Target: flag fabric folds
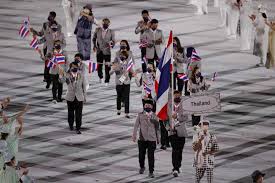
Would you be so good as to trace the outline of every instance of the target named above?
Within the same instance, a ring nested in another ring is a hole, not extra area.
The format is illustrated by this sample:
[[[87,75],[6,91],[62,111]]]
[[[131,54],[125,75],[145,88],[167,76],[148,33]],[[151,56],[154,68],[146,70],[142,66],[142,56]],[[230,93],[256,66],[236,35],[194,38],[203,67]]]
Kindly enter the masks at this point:
[[[168,119],[167,109],[168,105],[169,82],[170,80],[170,68],[173,57],[173,40],[172,31],[170,31],[170,34],[168,39],[167,44],[163,52],[162,58],[160,60],[156,73],[155,88],[157,96],[156,107],[156,113],[160,120],[164,120]]]
[[[192,62],[194,62],[201,61],[201,59],[198,55],[195,49],[193,49],[191,58]]]
[[[88,65],[88,69],[89,73],[97,71],[98,67],[98,64],[96,63],[92,63],[94,62],[89,61]]]
[[[38,41],[37,37],[33,37],[33,39],[30,44],[31,48],[33,48],[37,50],[38,50]]]
[[[134,64],[133,59],[132,61],[132,57],[131,60],[128,62],[127,67],[127,71],[130,71]]]
[[[183,74],[178,74],[177,77],[182,80],[187,81],[189,80],[186,74],[182,73]]]
[[[22,38],[24,38],[28,35],[30,31],[29,32],[29,27],[30,23],[29,18],[25,18],[23,24],[20,28],[19,32],[19,36]]]

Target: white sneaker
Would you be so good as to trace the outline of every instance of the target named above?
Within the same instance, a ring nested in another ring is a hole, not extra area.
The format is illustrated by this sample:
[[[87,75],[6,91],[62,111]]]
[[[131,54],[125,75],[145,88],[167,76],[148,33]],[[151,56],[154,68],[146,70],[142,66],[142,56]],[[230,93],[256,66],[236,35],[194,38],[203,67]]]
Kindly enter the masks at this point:
[[[174,170],[173,173],[173,175],[174,177],[178,177],[178,171]]]
[[[260,63],[255,65],[258,67],[263,67],[265,65],[262,63]]]
[[[110,83],[105,83],[106,88],[109,84]]]
[[[68,38],[69,37],[72,37],[72,33],[67,33]]]
[[[228,38],[228,39],[235,40],[237,39],[237,36],[235,35],[230,35]]]
[[[57,100],[52,100],[52,103],[57,104]]]

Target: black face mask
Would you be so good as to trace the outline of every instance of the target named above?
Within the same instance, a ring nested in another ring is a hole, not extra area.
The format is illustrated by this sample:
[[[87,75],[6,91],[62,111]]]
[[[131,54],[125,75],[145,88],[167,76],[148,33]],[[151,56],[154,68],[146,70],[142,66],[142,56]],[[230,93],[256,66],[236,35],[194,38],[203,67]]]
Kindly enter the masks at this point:
[[[75,59],[74,62],[78,64],[79,63],[81,62],[77,59]]]
[[[57,44],[59,45],[55,45],[55,49],[60,50],[61,49],[61,45]]]
[[[72,67],[71,72],[76,73],[78,70],[78,68],[73,68]]]
[[[149,68],[147,68],[147,72],[150,73],[153,71]]]
[[[52,31],[55,32],[59,29],[57,28],[51,28]]]
[[[154,31],[157,29],[155,27],[151,29]]]
[[[146,24],[149,20],[149,18],[147,17],[143,17],[144,22],[146,22]]]
[[[48,19],[49,22],[53,22],[54,20],[55,19],[51,16],[49,16]]]
[[[103,28],[106,29],[108,29],[109,25],[107,24],[103,24]]]
[[[147,107],[148,108],[144,108],[144,111],[149,113],[153,110],[152,109]]]
[[[121,47],[119,48],[123,50],[127,48],[127,46],[120,46]]]
[[[176,97],[175,99],[174,97],[174,102],[176,103],[180,103],[181,102],[181,98],[180,97]]]
[[[126,58],[124,57],[120,57],[121,62],[122,61],[126,60]]]
[[[199,71],[196,75],[197,77],[201,77],[201,73]]]

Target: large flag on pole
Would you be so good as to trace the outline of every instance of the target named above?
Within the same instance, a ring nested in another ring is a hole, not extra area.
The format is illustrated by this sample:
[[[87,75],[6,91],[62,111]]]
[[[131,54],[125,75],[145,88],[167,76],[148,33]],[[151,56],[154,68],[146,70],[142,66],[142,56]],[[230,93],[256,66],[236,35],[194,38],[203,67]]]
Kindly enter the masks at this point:
[[[168,119],[167,109],[168,105],[168,94],[169,90],[170,72],[170,67],[173,57],[173,40],[172,31],[170,31],[170,34],[168,39],[166,48],[164,49],[163,54],[157,69],[156,76],[155,84],[155,88],[157,95],[156,109],[156,113],[160,120],[164,120]]]

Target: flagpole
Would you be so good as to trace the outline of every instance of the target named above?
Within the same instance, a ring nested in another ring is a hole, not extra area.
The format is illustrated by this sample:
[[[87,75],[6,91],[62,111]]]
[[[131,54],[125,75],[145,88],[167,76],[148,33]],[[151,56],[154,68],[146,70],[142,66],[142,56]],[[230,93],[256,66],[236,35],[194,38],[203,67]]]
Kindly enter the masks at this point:
[[[174,127],[173,120],[172,116],[174,112],[174,64],[173,66],[174,61],[173,54],[173,46],[171,46],[170,48],[171,50],[172,49],[171,51],[170,49],[171,52],[171,63],[172,67],[171,80],[171,88],[172,86],[171,93],[171,101],[172,99],[171,105],[172,103],[171,110],[172,108],[171,113],[171,119],[172,121],[170,122],[172,130]],[[171,29],[170,33],[172,36],[172,41],[173,39],[173,34]],[[171,44],[173,45],[173,44],[173,40]]]

